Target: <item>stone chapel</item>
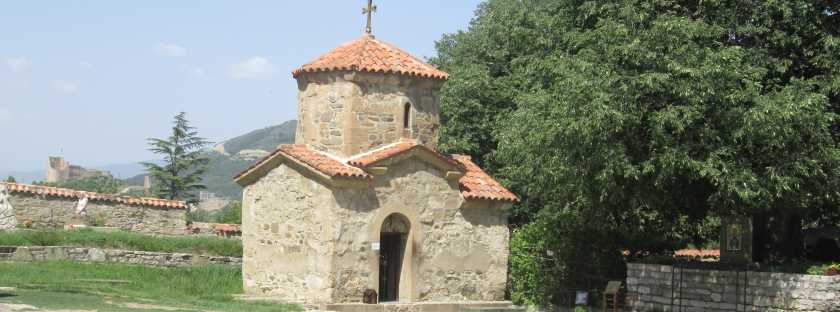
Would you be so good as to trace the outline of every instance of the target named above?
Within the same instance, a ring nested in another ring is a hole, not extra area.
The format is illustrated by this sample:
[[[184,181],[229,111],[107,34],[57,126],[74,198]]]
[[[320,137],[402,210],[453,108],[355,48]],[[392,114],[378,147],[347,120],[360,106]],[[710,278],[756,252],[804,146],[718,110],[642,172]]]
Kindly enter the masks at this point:
[[[243,278],[246,295],[303,303],[360,303],[366,291],[375,290],[380,302],[451,302],[504,300],[507,279],[509,234],[506,211],[519,199],[483,171],[466,155],[443,155],[436,150],[440,121],[439,92],[449,75],[394,46],[366,34],[323,55],[292,72],[298,86],[299,121],[295,144],[279,146],[277,150],[237,176],[234,180],[243,187],[242,227],[244,251]]]

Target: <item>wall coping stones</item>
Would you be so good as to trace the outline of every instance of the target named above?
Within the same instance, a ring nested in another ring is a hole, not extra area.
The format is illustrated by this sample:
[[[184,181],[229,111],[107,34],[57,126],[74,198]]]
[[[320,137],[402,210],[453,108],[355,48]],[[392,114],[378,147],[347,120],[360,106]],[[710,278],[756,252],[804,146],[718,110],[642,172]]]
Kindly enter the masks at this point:
[[[171,209],[188,209],[187,204],[182,201],[171,200],[152,198],[147,198],[124,196],[113,194],[104,194],[52,187],[37,185],[20,184],[16,183],[0,182],[0,187],[4,188],[10,193],[20,193],[38,196],[48,196],[69,199],[78,199],[87,198],[92,201],[109,202],[133,206],[144,206]]]

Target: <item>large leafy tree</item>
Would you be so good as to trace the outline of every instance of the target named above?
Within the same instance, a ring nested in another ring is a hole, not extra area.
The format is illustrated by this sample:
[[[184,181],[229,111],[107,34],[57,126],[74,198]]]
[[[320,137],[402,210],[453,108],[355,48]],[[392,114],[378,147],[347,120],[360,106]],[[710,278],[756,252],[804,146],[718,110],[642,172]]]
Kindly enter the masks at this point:
[[[198,196],[197,191],[205,189],[201,178],[206,170],[209,160],[201,150],[210,143],[199,136],[195,128],[191,126],[186,118],[186,113],[182,112],[175,116],[171,135],[167,139],[149,138],[150,151],[163,156],[163,165],[152,163],[143,163],[155,182],[154,188],[157,195],[162,198],[195,202]]]
[[[840,167],[840,127],[837,118],[840,108],[840,1],[777,0],[773,1],[666,1],[489,0],[481,5],[468,31],[447,35],[438,43],[439,56],[432,61],[452,74],[442,93],[443,126],[441,144],[444,150],[474,154],[490,170],[525,199],[513,212],[513,223],[533,222],[518,231],[513,243],[514,292],[523,301],[543,302],[552,300],[545,281],[581,282],[589,276],[619,274],[613,267],[619,250],[642,251],[667,250],[688,242],[701,242],[715,233],[709,218],[736,213],[786,220],[797,217],[811,223],[837,222]]]

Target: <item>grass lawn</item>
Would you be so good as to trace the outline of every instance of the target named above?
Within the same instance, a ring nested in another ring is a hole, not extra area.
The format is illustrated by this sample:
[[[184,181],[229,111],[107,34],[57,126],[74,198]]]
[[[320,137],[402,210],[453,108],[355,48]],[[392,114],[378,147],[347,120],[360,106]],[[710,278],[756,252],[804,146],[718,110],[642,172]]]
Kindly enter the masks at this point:
[[[23,230],[8,232],[0,232],[0,246],[67,246],[92,247],[157,252],[171,252],[240,257],[242,256],[242,245],[240,240],[203,236],[157,236],[124,231],[110,232],[99,232],[88,229],[81,229],[73,231],[53,230]]]
[[[0,312],[18,305],[28,305],[47,310],[65,310],[70,309],[108,311],[244,311],[252,312],[269,311],[301,311],[300,306],[258,302],[245,302],[234,300],[233,295],[242,293],[241,272],[239,268],[224,266],[212,266],[177,268],[155,268],[140,266],[116,264],[93,264],[62,262],[0,262],[0,287],[15,287],[13,291],[0,291]]]

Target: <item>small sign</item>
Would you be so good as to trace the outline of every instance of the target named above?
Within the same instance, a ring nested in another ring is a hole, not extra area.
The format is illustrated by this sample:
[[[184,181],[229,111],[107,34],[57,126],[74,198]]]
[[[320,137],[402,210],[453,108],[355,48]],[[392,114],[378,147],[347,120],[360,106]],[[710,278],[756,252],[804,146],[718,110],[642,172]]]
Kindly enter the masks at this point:
[[[588,303],[588,292],[586,291],[577,291],[576,294],[575,305],[587,305]]]
[[[726,246],[728,251],[740,251],[742,248],[742,235],[741,225],[737,223],[733,223],[728,225],[727,230],[727,242]]]
[[[372,242],[371,245],[371,249],[374,251],[380,251],[380,242]]]

